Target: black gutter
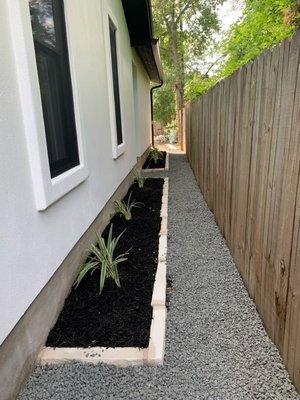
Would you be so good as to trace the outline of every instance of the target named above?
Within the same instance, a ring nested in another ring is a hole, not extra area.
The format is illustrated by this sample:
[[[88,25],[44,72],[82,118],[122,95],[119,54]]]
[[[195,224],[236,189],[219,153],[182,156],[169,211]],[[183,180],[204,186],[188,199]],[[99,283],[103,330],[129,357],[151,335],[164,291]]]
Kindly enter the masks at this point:
[[[138,56],[141,60],[151,81],[155,83],[160,83],[162,78],[162,69],[158,46],[158,40],[153,38],[153,22],[152,15],[151,0],[122,0],[126,20],[130,37],[131,46],[136,50]]]
[[[152,137],[152,144],[154,144],[154,119],[153,94],[154,90],[160,88],[163,84],[163,74],[160,56],[159,52],[158,39],[153,38],[153,22],[151,0],[122,0],[123,7],[128,28],[131,45],[135,50],[138,56],[141,60],[150,79],[154,83],[158,83],[158,85],[154,86],[150,89],[151,103],[151,115]]]
[[[164,83],[162,79],[161,78],[161,83],[158,85],[152,87],[150,91],[151,103],[151,119],[152,137],[152,145],[154,148],[154,111],[153,98],[153,94],[154,90],[155,90],[163,86]]]
[[[151,103],[151,118],[152,138],[152,145],[154,148],[154,105],[153,96],[154,90],[155,90],[163,86],[164,82],[163,79],[163,75],[162,66],[160,61],[160,57],[158,44],[158,40],[154,39],[153,41],[152,52],[154,59],[157,60],[156,66],[157,65],[158,76],[160,83],[157,85],[152,87],[150,91]]]

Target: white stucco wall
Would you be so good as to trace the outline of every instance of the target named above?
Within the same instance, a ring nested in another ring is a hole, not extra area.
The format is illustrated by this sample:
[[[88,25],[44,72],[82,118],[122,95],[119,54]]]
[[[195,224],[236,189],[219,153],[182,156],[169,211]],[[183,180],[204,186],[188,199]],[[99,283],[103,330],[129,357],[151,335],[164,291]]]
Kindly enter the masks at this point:
[[[121,1],[117,0],[106,0],[118,23],[120,42],[120,72],[123,127],[126,144],[125,152],[117,159],[113,160],[108,94],[109,87],[107,79],[106,49],[103,32],[103,0],[65,0],[66,5],[69,37],[68,41],[72,48],[72,68],[76,75],[77,117],[80,123],[88,175],[87,179],[43,211],[38,211],[36,205],[34,180],[29,159],[33,150],[28,144],[25,133],[23,88],[16,63],[18,48],[11,30],[18,30],[17,21],[10,20],[12,16],[8,8],[13,2],[23,10],[27,0],[4,0],[0,6],[0,53],[1,57],[0,70],[0,260],[0,345],[75,244],[96,217],[112,194],[134,165],[137,157],[150,145],[150,82],[140,62],[130,47],[129,38]],[[137,67],[138,110],[134,110],[132,67],[133,59]],[[25,41],[33,50],[31,31],[25,29]],[[20,13],[26,28],[30,25],[29,13]],[[41,111],[38,107],[33,109],[28,106],[28,113]],[[38,135],[44,135],[43,129],[39,126]],[[40,104],[40,98],[34,98],[34,104]],[[30,72],[35,76],[36,70]]]

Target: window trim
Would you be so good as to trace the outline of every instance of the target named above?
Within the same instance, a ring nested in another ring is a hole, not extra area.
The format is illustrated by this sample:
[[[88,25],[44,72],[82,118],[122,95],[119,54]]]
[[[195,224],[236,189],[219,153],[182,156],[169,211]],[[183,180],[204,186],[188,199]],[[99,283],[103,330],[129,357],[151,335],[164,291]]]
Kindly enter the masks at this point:
[[[103,23],[103,35],[105,47],[105,54],[107,75],[109,108],[110,118],[110,127],[112,146],[112,154],[114,159],[118,158],[126,151],[126,143],[124,118],[123,95],[123,85],[121,72],[122,70],[122,61],[120,47],[119,25],[117,20],[112,11],[109,7],[106,1],[103,1],[102,15]],[[110,19],[116,29],[116,46],[118,65],[119,88],[120,106],[121,113],[122,135],[123,141],[119,146],[117,142],[117,132],[115,108],[114,90],[113,83],[112,63],[110,43],[110,32],[109,21]]]
[[[37,210],[41,211],[46,209],[55,202],[87,179],[89,173],[86,162],[85,147],[83,138],[80,111],[77,79],[74,58],[75,44],[72,43],[71,26],[69,15],[70,0],[64,0],[65,19],[67,42],[69,57],[70,71],[73,94],[75,122],[76,126],[79,157],[79,164],[63,173],[51,179],[42,106],[36,60],[29,5],[28,1],[10,0],[9,13],[9,20],[15,60],[21,105],[23,123],[25,132],[28,155]]]

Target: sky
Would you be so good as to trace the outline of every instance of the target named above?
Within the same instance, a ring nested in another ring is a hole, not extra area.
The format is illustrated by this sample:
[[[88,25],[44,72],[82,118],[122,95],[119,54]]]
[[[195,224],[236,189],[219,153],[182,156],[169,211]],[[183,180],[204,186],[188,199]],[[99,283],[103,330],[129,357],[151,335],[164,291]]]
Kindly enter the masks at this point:
[[[219,10],[218,12],[220,20],[222,24],[222,30],[226,30],[242,16],[243,6],[243,1],[239,0],[227,0],[223,5],[219,6]]]

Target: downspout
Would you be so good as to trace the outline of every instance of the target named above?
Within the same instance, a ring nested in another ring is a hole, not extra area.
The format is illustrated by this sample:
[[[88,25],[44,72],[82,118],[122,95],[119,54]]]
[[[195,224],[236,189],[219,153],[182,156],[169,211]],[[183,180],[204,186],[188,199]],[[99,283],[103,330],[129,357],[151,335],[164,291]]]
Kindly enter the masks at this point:
[[[152,146],[154,146],[154,113],[153,98],[153,94],[154,90],[155,90],[163,86],[163,82],[164,83],[162,79],[160,79],[160,84],[152,87],[150,91],[151,95],[151,118],[152,136]]]

